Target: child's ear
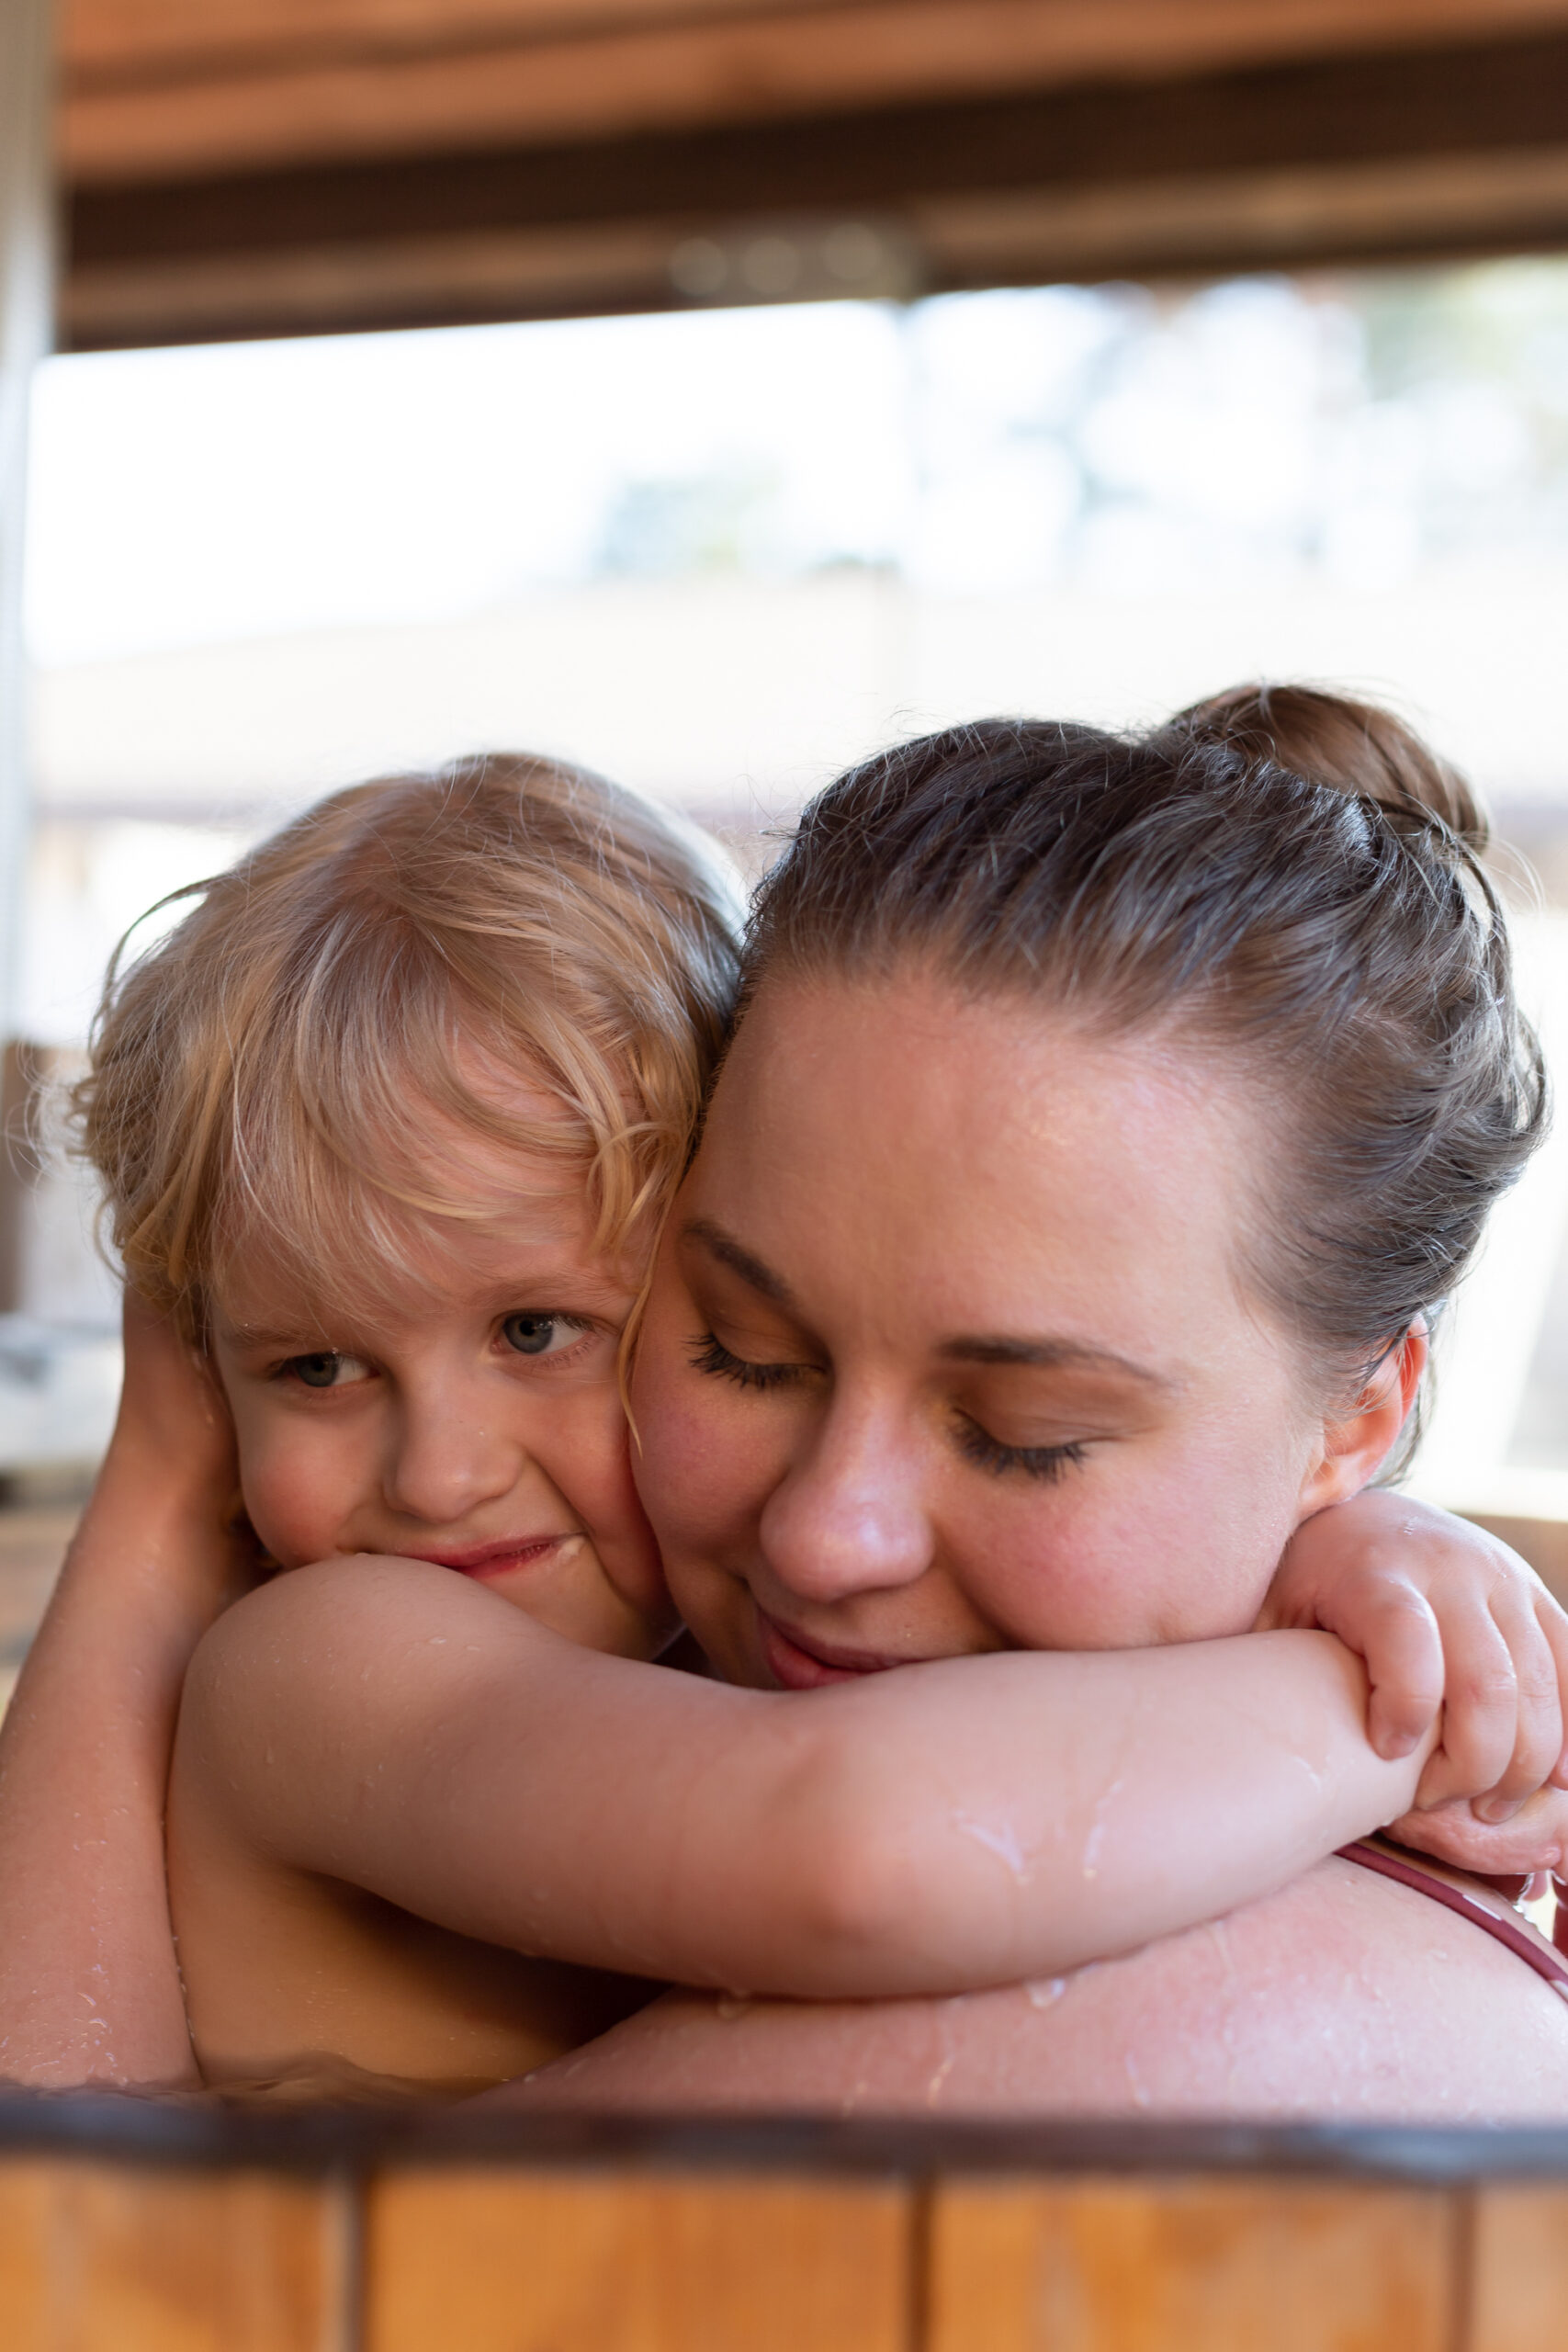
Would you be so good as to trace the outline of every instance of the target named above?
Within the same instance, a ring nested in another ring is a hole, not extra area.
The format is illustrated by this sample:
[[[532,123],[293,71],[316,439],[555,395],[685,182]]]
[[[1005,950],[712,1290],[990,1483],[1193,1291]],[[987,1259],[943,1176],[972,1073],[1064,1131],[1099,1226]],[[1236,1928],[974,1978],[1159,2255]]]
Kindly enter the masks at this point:
[[[1415,1403],[1429,1353],[1429,1335],[1424,1317],[1416,1318],[1395,1345],[1380,1360],[1348,1413],[1324,1422],[1322,1451],[1303,1483],[1300,1503],[1303,1517],[1348,1498],[1369,1484],[1393,1448]]]

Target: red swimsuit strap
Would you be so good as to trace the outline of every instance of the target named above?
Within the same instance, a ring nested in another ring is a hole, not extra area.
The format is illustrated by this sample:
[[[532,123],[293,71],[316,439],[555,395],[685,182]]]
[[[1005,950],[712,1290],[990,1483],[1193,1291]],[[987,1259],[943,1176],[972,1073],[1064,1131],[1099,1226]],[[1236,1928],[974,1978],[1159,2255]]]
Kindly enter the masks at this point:
[[[1340,1857],[1421,1893],[1476,1925],[1524,1960],[1537,1973],[1568,1998],[1568,1962],[1551,1947],[1535,1939],[1519,1922],[1497,1915],[1483,1903],[1450,1881],[1421,1867],[1417,1859],[1393,1852],[1387,1846],[1359,1839],[1339,1850]]]

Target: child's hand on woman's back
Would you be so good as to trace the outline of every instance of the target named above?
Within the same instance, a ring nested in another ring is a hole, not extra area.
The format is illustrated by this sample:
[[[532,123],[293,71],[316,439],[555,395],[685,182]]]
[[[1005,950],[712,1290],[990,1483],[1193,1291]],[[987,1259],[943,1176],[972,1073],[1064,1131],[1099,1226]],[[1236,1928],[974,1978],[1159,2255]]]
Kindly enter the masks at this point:
[[[1442,1709],[1442,1737],[1423,1772],[1415,1811],[1393,1826],[1394,1835],[1465,1870],[1503,1873],[1559,1864],[1568,1838],[1568,1755],[1564,1755],[1564,1722],[1568,1713],[1568,1618],[1533,1571],[1510,1548],[1474,1525],[1393,1493],[1371,1490],[1305,1521],[1288,1546],[1258,1621],[1260,1629],[1312,1626],[1333,1633],[1365,1661],[1370,1681],[1369,1736],[1380,1755],[1409,1754]]]

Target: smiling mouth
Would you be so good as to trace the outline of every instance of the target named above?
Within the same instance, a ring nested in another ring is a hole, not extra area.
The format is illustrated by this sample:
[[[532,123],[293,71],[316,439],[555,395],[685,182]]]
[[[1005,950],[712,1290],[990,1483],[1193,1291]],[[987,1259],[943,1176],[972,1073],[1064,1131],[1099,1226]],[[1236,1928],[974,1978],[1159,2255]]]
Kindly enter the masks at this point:
[[[759,1608],[757,1614],[765,1662],[777,1681],[787,1690],[818,1688],[886,1671],[913,1661],[827,1645],[783,1626]]]
[[[582,1540],[580,1533],[573,1532],[500,1540],[490,1544],[447,1550],[426,1549],[407,1554],[478,1580],[491,1580],[536,1565],[551,1555],[559,1555]]]

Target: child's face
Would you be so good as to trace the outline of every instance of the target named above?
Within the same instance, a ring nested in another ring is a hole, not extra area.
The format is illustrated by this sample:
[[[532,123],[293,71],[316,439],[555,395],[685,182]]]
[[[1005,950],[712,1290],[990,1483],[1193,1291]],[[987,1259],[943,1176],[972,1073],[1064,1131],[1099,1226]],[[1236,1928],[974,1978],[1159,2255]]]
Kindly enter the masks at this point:
[[[240,1252],[212,1317],[212,1351],[235,1424],[244,1499],[258,1537],[285,1569],[354,1552],[426,1558],[479,1579],[564,1636],[608,1653],[651,1656],[673,1626],[654,1542],[631,1483],[626,1428],[616,1380],[617,1340],[633,1299],[626,1272],[596,1254],[581,1191],[519,1193],[514,1181],[509,1204],[479,1224],[436,1231],[410,1217],[406,1295],[388,1302],[383,1273],[361,1311],[314,1306],[261,1250]]]

